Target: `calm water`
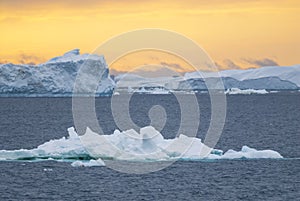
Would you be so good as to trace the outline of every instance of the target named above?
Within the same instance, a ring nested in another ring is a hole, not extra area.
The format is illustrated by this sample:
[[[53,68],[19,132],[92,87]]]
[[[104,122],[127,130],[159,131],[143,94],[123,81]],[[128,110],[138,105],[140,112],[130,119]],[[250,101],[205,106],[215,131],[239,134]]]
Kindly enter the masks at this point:
[[[226,160],[210,162],[177,162],[165,169],[157,172],[141,175],[132,175],[117,172],[106,167],[74,168],[68,163],[50,161],[46,162],[0,162],[0,200],[79,200],[152,200],[157,199],[168,200],[298,200],[300,196],[300,155],[299,151],[300,137],[300,93],[286,93],[259,95],[236,95],[227,97],[228,104],[225,128],[216,148],[224,150],[233,149],[240,150],[244,144],[257,149],[272,149],[282,154],[285,159],[281,160],[262,159],[258,160]],[[0,150],[7,150],[24,148],[31,149],[51,139],[57,139],[67,135],[67,128],[73,125],[71,98],[0,98]],[[177,100],[171,95],[135,95],[130,102],[130,110],[133,121],[140,126],[150,125],[148,114],[149,107],[160,103],[165,109],[168,117],[165,128],[161,131],[166,138],[173,138],[179,129],[180,119],[180,109]],[[110,98],[97,98],[96,103],[96,109],[100,124],[105,133],[112,133],[117,127],[113,120],[110,109]],[[201,125],[198,132],[198,137],[203,138],[208,128],[210,116],[210,101],[208,95],[199,95],[198,99],[200,104],[200,119]]]

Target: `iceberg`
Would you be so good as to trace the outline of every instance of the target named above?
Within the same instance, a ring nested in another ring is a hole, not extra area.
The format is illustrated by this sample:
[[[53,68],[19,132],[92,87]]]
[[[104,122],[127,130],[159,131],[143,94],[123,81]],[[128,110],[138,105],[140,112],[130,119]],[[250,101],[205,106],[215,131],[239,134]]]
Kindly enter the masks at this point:
[[[257,150],[244,145],[240,151],[229,150],[225,153],[221,150],[211,148],[202,143],[201,139],[187,136],[182,134],[172,139],[165,139],[159,131],[152,127],[148,126],[140,129],[140,133],[132,129],[124,131],[115,130],[113,134],[109,135],[100,135],[87,128],[86,133],[80,137],[73,127],[68,129],[69,137],[55,140],[51,140],[33,149],[7,150],[0,150],[0,160],[4,161],[11,160],[37,161],[52,160],[71,162],[71,166],[78,167],[105,166],[105,160],[149,162],[159,161],[188,160],[218,160],[241,159],[263,159],[267,158],[278,159],[284,158],[278,152],[271,150]]]
[[[0,150],[0,160],[28,160],[57,159],[57,160],[64,159],[90,159],[90,157],[83,146],[81,142],[79,137],[72,127],[68,129],[69,137],[67,138],[63,137],[63,138],[55,140],[51,140],[33,149],[5,150]]]
[[[19,96],[26,97],[45,96],[49,97],[56,96],[72,96],[74,85],[79,69],[83,64],[88,67],[89,72],[85,73],[87,78],[81,85],[87,87],[82,91],[89,91],[90,80],[96,80],[95,78],[101,77],[100,82],[97,87],[96,95],[101,96],[112,95],[115,85],[114,81],[111,78],[109,72],[104,56],[89,54],[80,54],[79,48],[66,53],[62,56],[53,58],[46,62],[38,65],[26,65],[4,64],[0,64],[0,96]]]

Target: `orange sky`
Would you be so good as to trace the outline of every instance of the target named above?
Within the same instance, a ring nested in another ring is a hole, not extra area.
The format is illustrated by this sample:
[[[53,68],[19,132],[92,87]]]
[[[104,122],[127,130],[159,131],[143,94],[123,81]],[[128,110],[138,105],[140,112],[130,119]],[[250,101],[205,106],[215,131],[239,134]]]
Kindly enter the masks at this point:
[[[115,35],[135,29],[148,28],[159,28],[171,30],[187,36],[201,45],[221,68],[240,68],[257,67],[267,64],[291,65],[300,63],[300,0],[189,0],[185,1],[177,0],[156,0],[152,1],[140,0],[111,1],[107,0],[86,0],[82,1],[76,0],[59,1],[53,0],[0,0],[0,62],[27,63],[40,63],[74,48],[80,48],[82,53],[91,52],[103,42]],[[126,64],[115,66],[120,71],[126,69]],[[142,57],[144,63],[151,63],[151,58]],[[128,62],[128,65],[133,65],[134,59]]]

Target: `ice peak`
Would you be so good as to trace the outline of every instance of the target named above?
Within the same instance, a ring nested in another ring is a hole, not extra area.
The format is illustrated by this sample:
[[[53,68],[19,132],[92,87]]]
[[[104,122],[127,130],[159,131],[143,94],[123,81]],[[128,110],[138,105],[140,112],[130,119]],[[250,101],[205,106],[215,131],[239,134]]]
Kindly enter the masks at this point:
[[[67,62],[71,62],[69,61],[75,62],[84,60],[88,59],[97,60],[103,60],[103,56],[98,55],[94,54],[80,54],[80,49],[74,49],[65,53],[61,56],[55,57],[46,62],[46,64],[49,63]]]
[[[80,49],[74,49],[72,50],[67,52],[62,56],[73,56],[80,55]]]

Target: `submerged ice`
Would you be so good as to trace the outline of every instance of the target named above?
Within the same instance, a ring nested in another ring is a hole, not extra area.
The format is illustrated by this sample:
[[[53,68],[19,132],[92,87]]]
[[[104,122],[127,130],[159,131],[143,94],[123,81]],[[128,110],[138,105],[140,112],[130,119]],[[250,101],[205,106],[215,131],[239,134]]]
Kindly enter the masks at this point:
[[[104,160],[116,160],[139,161],[157,161],[180,160],[199,160],[206,159],[210,160],[223,159],[238,159],[243,158],[247,159],[272,158],[283,158],[278,152],[271,150],[257,150],[244,145],[240,151],[229,150],[225,153],[221,150],[213,149],[205,145],[199,138],[189,137],[182,134],[173,139],[165,139],[162,134],[150,126],[139,129],[139,133],[134,130],[121,131],[117,130],[111,135],[100,135],[87,128],[86,133],[80,137],[73,127],[68,129],[69,137],[55,140],[51,140],[41,145],[34,149],[6,150],[0,150],[0,160],[47,160],[52,159],[62,161],[71,161],[73,167],[82,166],[86,167],[93,166],[105,166]]]

